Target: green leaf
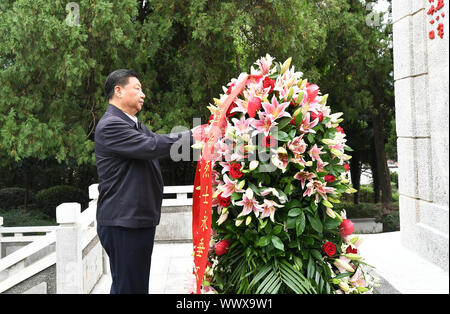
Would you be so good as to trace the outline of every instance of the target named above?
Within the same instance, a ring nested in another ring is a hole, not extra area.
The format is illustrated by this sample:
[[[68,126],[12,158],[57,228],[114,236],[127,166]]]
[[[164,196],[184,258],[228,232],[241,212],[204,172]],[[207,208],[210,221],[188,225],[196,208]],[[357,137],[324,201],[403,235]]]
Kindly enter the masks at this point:
[[[286,132],[279,130],[277,131],[279,132],[274,134],[274,138],[281,142],[286,142],[290,141],[290,137],[289,136]]]
[[[302,212],[296,220],[296,235],[299,236],[303,233],[304,230],[306,225],[306,221],[305,214]]]
[[[284,251],[284,245],[280,238],[276,236],[272,236],[272,242],[275,247],[276,248],[280,250]]]
[[[278,129],[281,130],[287,126],[288,124],[289,126],[289,124],[292,119],[293,118],[285,117],[281,119],[280,119],[278,123]]]
[[[288,215],[290,217],[295,217],[301,214],[304,211],[300,208],[291,208],[293,209],[289,210]]]
[[[266,235],[258,239],[257,243],[256,241],[256,246],[263,247],[267,246],[270,242],[271,241],[271,237],[270,235]]]
[[[276,225],[273,229],[272,233],[275,235],[279,234],[282,230],[283,227],[280,225]]]
[[[316,231],[320,233],[324,232],[323,231],[323,226],[318,215],[318,213],[317,211],[315,216],[313,216],[308,214],[307,216],[309,221],[310,221],[312,228]]]

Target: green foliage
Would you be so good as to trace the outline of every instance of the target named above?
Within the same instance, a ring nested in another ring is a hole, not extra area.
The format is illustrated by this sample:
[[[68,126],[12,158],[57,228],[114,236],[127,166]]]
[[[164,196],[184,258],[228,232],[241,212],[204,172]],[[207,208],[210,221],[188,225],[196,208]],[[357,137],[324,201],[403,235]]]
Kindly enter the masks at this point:
[[[66,186],[62,185],[60,186],[56,186],[46,189],[39,191],[36,195],[36,205],[39,210],[45,213],[48,217],[55,218],[56,216],[56,207],[63,203],[72,202],[76,202],[80,203],[82,209],[86,208],[89,200],[87,191],[82,190],[71,186]]]
[[[0,189],[0,204],[1,208],[8,209],[17,208],[17,207],[25,204],[25,197],[27,192],[26,189],[18,187],[9,187],[11,188],[6,188]],[[33,196],[31,192],[28,192],[28,202],[32,201]]]

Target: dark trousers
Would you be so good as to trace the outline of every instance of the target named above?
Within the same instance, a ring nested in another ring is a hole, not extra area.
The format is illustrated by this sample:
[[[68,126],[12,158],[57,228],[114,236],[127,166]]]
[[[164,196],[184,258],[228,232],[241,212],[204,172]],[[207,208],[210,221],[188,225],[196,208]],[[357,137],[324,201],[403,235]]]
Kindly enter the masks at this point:
[[[109,257],[112,279],[111,294],[148,294],[151,259],[154,241],[156,227],[146,228],[127,228],[116,226],[102,226],[98,225],[97,232],[102,245]]]

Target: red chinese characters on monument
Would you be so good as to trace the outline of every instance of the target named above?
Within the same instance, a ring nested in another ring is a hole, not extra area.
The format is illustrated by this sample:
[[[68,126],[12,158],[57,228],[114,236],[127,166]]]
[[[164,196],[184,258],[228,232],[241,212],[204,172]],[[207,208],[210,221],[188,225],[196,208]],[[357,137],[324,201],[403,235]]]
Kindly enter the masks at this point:
[[[428,0],[431,5],[426,14],[432,18],[429,22],[432,25],[439,22],[440,19],[445,17],[445,13],[443,12],[439,12],[444,6],[444,0]],[[436,31],[437,31],[437,35],[442,39],[444,35],[444,25],[441,21],[437,26]],[[436,34],[435,30],[431,30],[429,33],[429,39],[435,39]]]

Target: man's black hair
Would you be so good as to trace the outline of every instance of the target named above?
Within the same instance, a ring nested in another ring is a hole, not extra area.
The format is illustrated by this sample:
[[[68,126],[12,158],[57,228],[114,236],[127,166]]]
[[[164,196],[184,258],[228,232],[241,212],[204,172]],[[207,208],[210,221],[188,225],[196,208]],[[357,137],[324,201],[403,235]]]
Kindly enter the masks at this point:
[[[105,82],[105,86],[104,87],[106,99],[108,101],[112,98],[114,94],[114,90],[115,86],[122,86],[122,87],[128,84],[130,76],[131,77],[135,77],[139,79],[138,75],[135,71],[126,69],[118,69],[109,74]]]

